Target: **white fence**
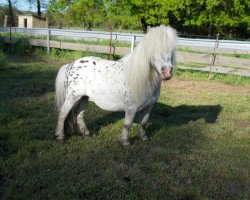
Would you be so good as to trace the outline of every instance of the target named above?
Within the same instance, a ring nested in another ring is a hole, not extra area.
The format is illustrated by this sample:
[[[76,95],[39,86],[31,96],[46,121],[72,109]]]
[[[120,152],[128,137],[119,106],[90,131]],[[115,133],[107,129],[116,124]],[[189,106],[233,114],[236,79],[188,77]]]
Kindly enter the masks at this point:
[[[13,28],[6,27],[2,27],[4,28],[0,28],[0,32],[9,33],[13,33],[26,34],[38,36],[47,36],[48,42],[50,36],[63,36],[67,38],[80,38],[78,39],[87,38],[110,39],[111,32],[97,31],[84,31],[78,30],[56,29],[50,29],[34,28],[32,29],[11,27]],[[178,45],[186,47],[200,47],[213,48],[215,45],[215,40],[209,39],[201,39],[183,38],[179,38]],[[250,42],[248,41],[223,40],[219,40],[217,48],[229,49],[238,50],[250,51]],[[131,42],[132,47],[134,42],[139,42],[144,36],[144,34],[123,33],[113,32],[112,37],[114,40]]]

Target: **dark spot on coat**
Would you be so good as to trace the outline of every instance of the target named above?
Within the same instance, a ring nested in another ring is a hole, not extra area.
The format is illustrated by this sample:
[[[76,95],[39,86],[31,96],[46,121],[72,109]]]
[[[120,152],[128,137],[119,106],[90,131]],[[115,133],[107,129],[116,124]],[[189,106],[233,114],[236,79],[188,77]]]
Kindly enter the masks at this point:
[[[88,62],[88,60],[81,60],[80,63],[84,63]]]
[[[94,60],[93,64],[96,65],[96,62]]]
[[[74,66],[75,61],[70,65],[69,70],[71,70]]]

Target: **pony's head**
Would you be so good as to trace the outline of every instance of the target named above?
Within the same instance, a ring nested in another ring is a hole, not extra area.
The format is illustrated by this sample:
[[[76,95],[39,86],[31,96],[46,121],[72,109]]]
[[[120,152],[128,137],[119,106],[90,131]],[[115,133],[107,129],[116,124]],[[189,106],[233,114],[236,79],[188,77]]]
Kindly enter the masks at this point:
[[[176,31],[170,27],[167,27],[163,25],[161,25],[161,26],[153,28],[148,28],[148,34],[147,32],[148,38],[149,38],[153,39],[154,43],[154,47],[152,48],[151,57],[151,67],[155,67],[154,68],[161,78],[163,80],[170,80],[173,74],[173,70],[175,59],[175,50],[176,42],[177,38]],[[157,38],[161,38],[162,39],[157,39]]]
[[[154,67],[156,71],[160,76],[163,81],[171,79],[173,75],[173,70],[175,59],[175,49],[172,49],[172,50],[166,53],[166,55],[161,57],[162,58],[157,58],[152,62],[152,66]]]
[[[159,82],[162,80],[169,80],[172,76],[175,57],[175,51],[177,36],[176,31],[172,28],[168,26],[162,25],[154,28],[149,28],[147,33],[145,36],[135,49],[134,52],[124,59],[123,58],[123,62],[127,65],[126,70],[127,83],[130,88],[135,100],[140,103],[144,100],[145,96],[153,92],[155,87],[159,86]]]

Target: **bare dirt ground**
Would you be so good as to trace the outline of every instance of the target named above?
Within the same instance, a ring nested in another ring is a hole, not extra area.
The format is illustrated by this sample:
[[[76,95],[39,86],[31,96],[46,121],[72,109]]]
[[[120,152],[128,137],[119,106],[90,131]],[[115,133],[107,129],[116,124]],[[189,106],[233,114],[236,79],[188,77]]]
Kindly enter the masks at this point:
[[[198,90],[207,90],[211,91],[227,93],[234,94],[249,94],[250,96],[250,87],[244,86],[239,86],[229,85],[221,83],[211,82],[206,81],[188,80],[181,80],[177,78],[172,78],[171,80],[163,83],[162,86],[164,87],[168,87],[180,89],[191,90],[189,91]]]

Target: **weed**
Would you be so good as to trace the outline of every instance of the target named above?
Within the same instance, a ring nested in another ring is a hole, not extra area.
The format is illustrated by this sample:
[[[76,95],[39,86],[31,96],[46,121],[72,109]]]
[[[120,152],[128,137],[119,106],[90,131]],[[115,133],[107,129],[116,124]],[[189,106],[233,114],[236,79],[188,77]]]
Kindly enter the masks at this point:
[[[9,48],[10,53],[18,55],[26,56],[30,54],[32,49],[32,47],[29,43],[28,39],[26,38],[20,38],[13,44],[11,44],[10,49]]]
[[[4,53],[0,50],[0,69],[7,64],[7,59]]]

